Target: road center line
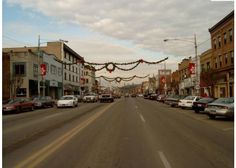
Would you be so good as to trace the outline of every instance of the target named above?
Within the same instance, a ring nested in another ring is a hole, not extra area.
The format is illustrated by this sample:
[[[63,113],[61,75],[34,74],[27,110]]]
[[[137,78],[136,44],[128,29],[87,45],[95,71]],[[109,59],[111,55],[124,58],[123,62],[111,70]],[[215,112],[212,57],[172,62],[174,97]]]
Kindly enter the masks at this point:
[[[37,152],[31,155],[26,159],[22,161],[15,166],[15,168],[30,168],[35,167],[46,158],[70,140],[76,135],[98,118],[100,116],[112,106],[116,103],[112,103],[86,120],[65,134],[58,138],[53,142],[49,144]]]
[[[141,115],[143,114],[139,114],[139,115],[141,119],[144,123],[146,122],[143,116]]]
[[[172,168],[167,159],[162,151],[158,151],[158,153],[165,167],[166,168]]]

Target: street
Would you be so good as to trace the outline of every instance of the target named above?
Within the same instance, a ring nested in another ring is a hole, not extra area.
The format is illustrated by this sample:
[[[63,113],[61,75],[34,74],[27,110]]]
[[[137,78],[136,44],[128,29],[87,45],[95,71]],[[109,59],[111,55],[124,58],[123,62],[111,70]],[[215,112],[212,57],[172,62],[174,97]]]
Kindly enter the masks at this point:
[[[29,167],[48,168],[234,168],[234,121],[222,118],[218,118],[214,120],[210,120],[207,115],[201,114],[196,114],[191,110],[185,110],[178,108],[173,108],[165,104],[141,98],[128,98],[117,99],[112,103],[80,103],[78,107],[74,108],[55,108],[39,109],[34,111],[8,115],[3,115],[3,168],[25,168]]]

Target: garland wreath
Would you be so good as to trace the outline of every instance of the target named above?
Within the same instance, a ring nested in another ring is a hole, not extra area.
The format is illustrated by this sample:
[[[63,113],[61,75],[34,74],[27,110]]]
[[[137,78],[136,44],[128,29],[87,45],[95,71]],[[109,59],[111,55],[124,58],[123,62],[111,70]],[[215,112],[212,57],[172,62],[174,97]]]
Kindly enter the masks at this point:
[[[93,67],[91,70],[98,71],[105,69],[109,72],[111,73],[111,72],[115,71],[116,68],[123,71],[128,71],[132,70],[137,67],[140,63],[145,63],[150,65],[151,64],[158,64],[168,59],[168,57],[165,58],[159,61],[153,62],[146,61],[142,59],[140,59],[136,61],[124,63],[116,63],[112,62],[104,63],[93,63],[82,60],[77,60],[76,62],[72,63],[64,62],[56,58],[54,59],[57,61],[65,65],[71,65],[81,63],[87,65],[85,64],[92,66],[101,66],[102,64],[102,67],[98,68],[97,69]],[[117,65],[133,65],[131,64],[136,64],[133,67],[129,68],[122,68]]]
[[[149,75],[144,76],[140,77],[141,76],[133,75],[135,76],[127,77],[119,77],[111,78],[104,76],[94,77],[97,78],[102,78],[107,81],[110,82],[114,82],[115,81],[119,83],[122,81],[130,81],[134,79],[134,78],[138,78],[142,79],[148,77]]]

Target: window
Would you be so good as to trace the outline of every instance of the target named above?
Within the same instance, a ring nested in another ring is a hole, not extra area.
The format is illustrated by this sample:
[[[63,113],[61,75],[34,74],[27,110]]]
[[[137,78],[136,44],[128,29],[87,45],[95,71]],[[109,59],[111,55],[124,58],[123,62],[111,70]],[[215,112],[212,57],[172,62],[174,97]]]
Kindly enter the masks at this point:
[[[74,74],[72,77],[72,81],[74,82]]]
[[[88,81],[90,80],[86,79],[86,83],[90,82]]]
[[[220,67],[222,67],[222,57],[223,56],[219,55],[219,59]]]
[[[228,56],[226,52],[225,57],[225,65],[227,65],[228,61]]]
[[[69,61],[71,61],[71,55],[69,55]]]
[[[64,65],[64,69],[67,69],[67,65],[65,63]]]
[[[55,65],[51,65],[51,74],[56,74],[57,73],[57,69]]]
[[[205,71],[204,68],[204,64],[201,64],[201,71],[204,72]]]
[[[26,75],[26,71],[25,73],[26,69],[26,67],[25,63],[14,63],[13,68],[14,70],[14,74],[17,75]]]
[[[217,68],[217,58],[215,58],[215,68]]]
[[[46,66],[46,71],[48,74],[49,70],[49,64],[45,62],[44,63]]]
[[[58,67],[58,76],[61,76],[62,74],[62,69]]]
[[[214,43],[214,49],[218,48],[217,47],[216,43],[216,39],[213,39]]]
[[[69,81],[71,81],[71,74],[69,74]]]
[[[233,40],[233,30],[231,28],[229,31],[229,39],[231,43]]]
[[[224,44],[228,43],[227,42],[227,35],[228,34],[224,33]]]
[[[218,40],[218,48],[221,48],[221,37],[219,35]]]
[[[67,80],[67,73],[65,71],[64,76],[64,80]]]
[[[74,66],[72,66],[72,69],[74,73]]]
[[[78,82],[78,76],[76,76],[76,82]]]
[[[232,51],[230,51],[230,54],[231,64],[234,64],[234,52]]]
[[[207,70],[211,69],[210,68],[210,62],[207,62]]]
[[[38,64],[33,64],[33,73],[34,77],[37,77],[39,75],[38,68]]]

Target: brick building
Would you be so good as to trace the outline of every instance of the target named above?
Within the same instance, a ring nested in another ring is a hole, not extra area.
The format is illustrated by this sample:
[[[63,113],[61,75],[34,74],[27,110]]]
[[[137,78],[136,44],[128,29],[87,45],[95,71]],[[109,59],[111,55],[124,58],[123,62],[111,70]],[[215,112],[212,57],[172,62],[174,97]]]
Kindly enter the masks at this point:
[[[215,84],[213,89],[214,91],[214,97],[229,97],[234,96],[234,11],[233,11],[209,29],[209,31],[211,35],[212,57],[212,67],[213,71],[217,74],[216,84]]]

